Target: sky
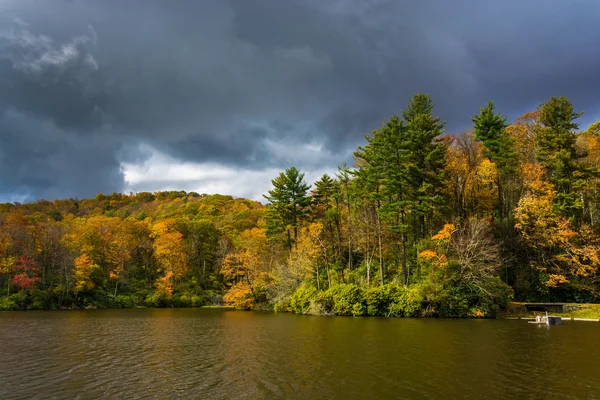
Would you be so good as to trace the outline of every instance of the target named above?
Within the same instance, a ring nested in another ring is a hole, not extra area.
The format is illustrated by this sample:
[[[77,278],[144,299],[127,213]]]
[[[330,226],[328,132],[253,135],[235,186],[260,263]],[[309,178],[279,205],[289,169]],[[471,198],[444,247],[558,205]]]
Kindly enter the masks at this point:
[[[92,197],[99,193],[177,190],[227,194],[261,200],[276,174],[293,165],[301,170],[310,184],[326,173],[333,175],[342,162],[352,164],[352,152],[365,142],[365,136],[403,108],[415,93],[429,93],[435,105],[434,113],[446,121],[447,134],[469,129],[471,116],[488,100],[495,100],[497,109],[512,120],[553,96],[567,96],[584,115],[580,118],[581,129],[600,118],[600,0],[506,0],[502,1],[458,0],[189,0],[165,1],[151,0],[0,0],[0,202]]]

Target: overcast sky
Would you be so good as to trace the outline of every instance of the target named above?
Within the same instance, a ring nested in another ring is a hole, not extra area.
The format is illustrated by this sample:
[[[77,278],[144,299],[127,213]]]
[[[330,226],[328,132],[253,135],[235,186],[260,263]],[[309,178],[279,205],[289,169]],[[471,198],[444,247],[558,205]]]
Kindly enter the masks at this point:
[[[352,150],[365,143],[364,136],[403,108],[415,92],[430,93],[436,106],[434,112],[447,122],[447,133],[468,129],[471,115],[488,100],[495,100],[499,111],[513,119],[554,95],[567,95],[579,110],[585,110],[581,128],[600,118],[600,0],[506,0],[502,1],[460,0],[226,0],[162,1],[140,0],[55,1],[0,0],[0,202],[93,196],[97,193],[179,190],[228,194],[261,200],[275,175],[292,164],[304,171],[310,184],[325,172],[332,174],[342,162],[352,163]]]

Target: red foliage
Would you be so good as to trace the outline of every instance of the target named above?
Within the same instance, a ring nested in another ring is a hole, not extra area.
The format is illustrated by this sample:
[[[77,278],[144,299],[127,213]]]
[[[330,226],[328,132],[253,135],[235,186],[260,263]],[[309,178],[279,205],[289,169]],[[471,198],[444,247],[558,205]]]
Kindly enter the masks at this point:
[[[39,270],[33,260],[27,257],[20,257],[13,266],[12,271],[14,275],[12,280],[12,284],[17,287],[24,289],[33,289],[34,285],[40,280],[38,273]]]

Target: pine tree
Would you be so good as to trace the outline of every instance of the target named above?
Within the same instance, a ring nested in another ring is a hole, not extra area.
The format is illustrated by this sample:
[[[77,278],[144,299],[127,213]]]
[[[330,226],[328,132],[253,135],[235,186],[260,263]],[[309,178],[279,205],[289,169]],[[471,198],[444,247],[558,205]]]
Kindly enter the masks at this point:
[[[576,146],[578,124],[574,121],[584,113],[575,111],[570,101],[564,97],[553,97],[545,103],[539,106],[541,128],[536,136],[537,150],[536,159],[544,167],[548,181],[552,184],[557,192],[555,206],[562,216],[575,220],[580,219],[582,208],[580,197],[577,191],[583,188],[586,176],[585,172],[578,164],[578,160],[584,156],[578,153]]]
[[[472,117],[473,125],[473,129],[476,139],[482,142],[485,147],[484,155],[494,163],[499,172],[496,180],[497,192],[497,214],[501,224],[509,217],[509,214],[513,207],[508,200],[511,197],[509,193],[509,180],[516,170],[518,162],[517,155],[514,144],[514,140],[507,131],[506,117],[496,112],[494,102],[489,101],[484,107],[480,108],[480,112]]]
[[[352,221],[352,203],[354,199],[354,196],[352,184],[352,176],[353,174],[350,168],[344,163],[338,167],[338,172],[336,175],[337,182],[339,182],[338,189],[335,196],[340,202],[345,203],[346,215],[346,226],[348,245],[347,266],[351,271],[353,267],[353,240]],[[340,224],[340,232],[341,230],[341,222]]]
[[[293,241],[297,240],[298,232],[298,224],[300,219],[305,213],[310,203],[310,199],[307,192],[310,187],[304,180],[304,174],[294,167],[290,167],[276,177],[272,181],[273,189],[268,192],[269,196],[263,195],[271,204],[271,218],[277,218],[287,232],[287,246],[291,250]],[[279,224],[270,224],[271,229]],[[293,239],[291,234],[292,230],[294,232]]]
[[[421,240],[429,233],[427,218],[431,216],[431,212],[438,206],[442,206],[445,200],[443,195],[447,149],[447,145],[442,138],[445,122],[440,122],[440,117],[434,117],[432,113],[433,107],[430,96],[423,94],[417,94],[411,100],[406,110],[402,112],[405,124],[406,136],[407,176],[410,191],[409,195],[413,205],[416,222],[415,227],[415,240]]]
[[[322,209],[321,211],[326,212],[331,206],[331,202],[333,198],[335,190],[335,182],[328,174],[324,174],[319,181],[315,182],[315,189],[312,194],[313,202],[317,207]]]
[[[514,149],[514,140],[505,129],[509,126],[506,122],[506,118],[499,113],[495,113],[495,104],[491,100],[484,107],[480,108],[480,112],[472,117],[473,125],[473,129],[476,139],[482,142],[486,147],[484,155],[497,165],[498,169],[507,173],[511,173],[516,170],[517,160],[517,155]]]
[[[390,120],[379,129],[366,136],[368,143],[365,147],[360,147],[355,154],[359,167],[357,174],[358,183],[366,192],[366,196],[375,203],[379,217],[387,222],[387,227],[399,238],[401,262],[404,280],[408,283],[407,250],[407,233],[408,227],[407,220],[411,210],[412,204],[409,199],[407,166],[408,156],[405,127],[403,121],[396,116],[392,116]],[[380,261],[380,280],[383,285],[383,266]],[[381,220],[378,220],[379,236],[381,241]]]
[[[340,186],[339,182],[333,179],[329,175],[325,174],[314,184],[315,188],[312,194],[312,214],[313,218],[320,221],[324,228],[323,233],[332,254],[326,261],[333,258],[341,259],[341,215],[337,198],[340,191]]]

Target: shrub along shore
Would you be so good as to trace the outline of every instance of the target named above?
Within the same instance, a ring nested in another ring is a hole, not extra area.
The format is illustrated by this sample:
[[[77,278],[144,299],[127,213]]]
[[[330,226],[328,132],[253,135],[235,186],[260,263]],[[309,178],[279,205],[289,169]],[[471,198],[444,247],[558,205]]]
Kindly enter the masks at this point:
[[[493,317],[508,306],[508,303],[489,302],[483,303],[475,296],[456,291],[434,302],[424,303],[423,287],[406,288],[395,284],[388,284],[367,288],[352,284],[338,284],[322,292],[309,285],[304,285],[297,289],[290,298],[283,302],[275,304],[255,303],[251,309],[267,311],[286,312],[309,315],[334,316],[430,317]],[[82,298],[60,309],[149,308],[173,307],[177,308],[196,307],[213,307],[246,310],[250,308],[236,308],[225,305],[222,295],[212,291],[203,291],[194,293],[178,293],[168,298],[142,293],[131,295],[122,294],[115,296],[111,293],[99,294],[89,298]],[[55,309],[55,307],[48,307],[45,299],[40,295],[29,296],[25,293],[19,292],[0,300],[0,310],[28,310]],[[501,298],[509,299],[508,295]]]

